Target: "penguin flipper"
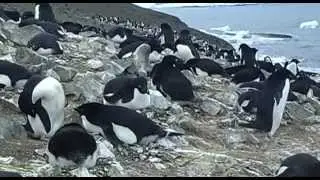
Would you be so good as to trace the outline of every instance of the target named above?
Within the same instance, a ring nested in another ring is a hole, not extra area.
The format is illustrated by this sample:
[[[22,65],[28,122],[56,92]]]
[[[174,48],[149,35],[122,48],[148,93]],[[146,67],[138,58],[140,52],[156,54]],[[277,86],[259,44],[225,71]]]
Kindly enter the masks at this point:
[[[47,132],[48,134],[51,129],[51,125],[50,118],[46,110],[42,107],[41,102],[42,101],[38,100],[35,105],[36,111],[37,115],[38,114],[41,121],[44,127],[46,132]]]
[[[115,146],[120,145],[124,144],[123,143],[123,142],[119,140],[113,131],[112,128],[105,126],[103,127],[102,128],[103,131],[104,135],[103,133],[104,138],[106,138],[109,142]]]

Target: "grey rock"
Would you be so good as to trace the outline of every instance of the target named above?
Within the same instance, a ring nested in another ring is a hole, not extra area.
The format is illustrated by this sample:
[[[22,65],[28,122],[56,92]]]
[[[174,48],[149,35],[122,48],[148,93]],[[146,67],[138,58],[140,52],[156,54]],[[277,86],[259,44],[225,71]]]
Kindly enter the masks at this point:
[[[303,123],[308,125],[319,124],[320,122],[320,116],[311,116],[307,118],[303,121]]]
[[[49,69],[48,71],[47,69],[46,76],[49,76],[54,78],[58,80],[59,81],[61,81],[60,77],[53,69]]]
[[[217,92],[219,93],[214,94],[214,98],[218,100],[224,104],[230,106],[234,106],[237,101],[238,95],[234,92],[230,92],[227,88],[226,91],[222,92]]]
[[[100,61],[98,60],[92,60],[94,59],[90,60],[87,62],[88,67],[92,69],[97,70],[102,68],[104,64]]]
[[[21,64],[36,65],[43,63],[48,63],[49,61],[47,57],[40,55],[28,48],[24,47],[18,47],[16,51],[16,57],[15,55],[16,62]]]
[[[246,133],[245,135],[244,129],[233,129],[229,128],[227,134],[226,132],[226,136],[225,143],[228,145],[230,145],[242,143],[246,142],[247,138]]]
[[[166,98],[162,96],[162,95],[159,91],[153,90],[149,90],[150,94],[151,106],[153,106],[155,108],[161,109],[165,109],[169,108],[169,107],[171,104]]]
[[[62,65],[58,65],[53,68],[53,69],[59,76],[61,81],[63,82],[67,82],[72,81],[74,77],[77,73],[77,70],[73,68],[69,67],[61,66]]]
[[[113,74],[106,71],[102,71],[104,72],[97,72],[96,75],[100,77],[99,78],[102,80],[100,82],[103,84],[105,84],[111,80],[117,77]]]
[[[124,70],[124,68],[117,63],[113,61],[109,61],[105,63],[105,70],[112,74],[117,75],[123,72]]]
[[[8,39],[20,45],[27,46],[28,41],[34,37],[36,35],[44,31],[42,28],[35,25],[30,25],[19,28],[17,24],[12,23],[8,22],[4,22],[0,25],[1,27],[1,31],[6,37]]]
[[[220,104],[216,103],[216,101],[215,101],[210,98],[209,98],[205,100],[204,100],[200,106],[203,111],[213,116],[215,116],[219,114],[219,113],[223,111],[222,106],[221,108]]]
[[[102,97],[104,85],[99,82],[98,78],[95,74],[91,72],[88,72],[83,74],[78,73],[74,78],[73,82],[75,87],[75,90],[81,93],[84,97],[86,102],[98,102],[102,103]]]
[[[2,60],[10,62],[15,63],[15,61],[12,56],[11,54],[7,54],[7,55],[2,56],[1,55],[0,60]]]
[[[287,102],[285,109],[291,118],[295,120],[302,121],[307,118],[313,116],[314,114],[313,112],[304,108],[301,107],[304,107],[295,102]]]

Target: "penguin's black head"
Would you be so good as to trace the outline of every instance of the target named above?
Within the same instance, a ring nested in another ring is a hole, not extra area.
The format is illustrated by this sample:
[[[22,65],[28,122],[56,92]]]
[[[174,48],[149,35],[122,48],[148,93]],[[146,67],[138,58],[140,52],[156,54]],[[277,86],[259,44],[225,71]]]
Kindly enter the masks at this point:
[[[27,11],[23,12],[23,13],[21,17],[21,20],[29,19],[30,18],[34,18],[34,13],[30,11]]]
[[[147,79],[144,77],[138,77],[134,79],[133,84],[136,88],[138,88],[139,91],[144,94],[146,93],[150,93],[148,91],[147,83]]]
[[[87,104],[82,104],[82,105],[75,108],[73,109],[76,111],[81,115],[83,115],[88,116],[93,115],[101,109],[104,105],[99,103],[85,103]]]
[[[292,72],[287,69],[283,67],[279,68],[277,71],[276,69],[276,74],[278,74],[278,77],[289,78],[290,80],[292,79],[296,79],[296,77],[293,73],[292,75]]]
[[[279,63],[275,63],[274,67],[275,71],[279,70],[279,69],[283,68],[281,64]]]
[[[160,25],[161,29],[161,30],[170,29],[171,29],[171,26],[167,23],[163,23]]]
[[[46,6],[50,6],[50,4],[48,3],[35,3],[35,5]]]
[[[39,45],[31,41],[29,41],[27,45],[27,47],[33,49],[31,50],[36,51],[41,47]]]
[[[125,30],[124,30],[126,35],[129,36],[131,36],[133,34],[133,30],[131,29],[125,28]]]
[[[265,56],[264,58],[264,62],[268,62],[272,63],[272,61],[270,57],[271,56]]]
[[[159,53],[161,53],[162,49],[160,43],[160,41],[154,38],[151,38],[147,43],[149,44],[151,48],[151,52],[156,51]]]
[[[299,64],[301,62],[297,59],[293,59],[289,62],[295,62],[293,63]]]
[[[168,67],[172,67],[176,68],[180,70],[187,69],[183,61],[183,60],[180,59],[173,55],[166,55],[162,60],[161,64],[162,64]]]
[[[258,49],[254,48],[251,48],[253,56],[254,55],[257,53]]]

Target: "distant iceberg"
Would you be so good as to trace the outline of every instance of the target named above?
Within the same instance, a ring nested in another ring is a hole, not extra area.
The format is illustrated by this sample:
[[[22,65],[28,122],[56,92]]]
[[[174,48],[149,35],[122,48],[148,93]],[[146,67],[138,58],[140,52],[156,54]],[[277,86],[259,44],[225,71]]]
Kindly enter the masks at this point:
[[[318,27],[319,26],[319,22],[316,20],[312,20],[314,21],[307,21],[300,24],[300,29],[314,29]]]

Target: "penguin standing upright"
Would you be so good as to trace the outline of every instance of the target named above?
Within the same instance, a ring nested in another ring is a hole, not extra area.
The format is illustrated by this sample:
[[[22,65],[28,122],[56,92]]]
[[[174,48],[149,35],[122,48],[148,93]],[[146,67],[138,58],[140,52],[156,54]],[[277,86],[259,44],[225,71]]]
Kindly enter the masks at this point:
[[[161,33],[158,35],[161,37],[159,37],[161,41],[161,45],[163,49],[168,48],[174,51],[175,50],[174,39],[174,33],[171,27],[168,23],[163,23],[160,25],[161,29]]]
[[[176,57],[172,55],[168,55],[163,58],[163,59],[161,63],[155,65],[152,70],[150,74],[152,81],[153,85],[155,85],[158,91],[161,92],[164,97],[170,96],[171,100],[182,101],[190,101],[194,99],[194,95],[192,85],[189,79],[188,79],[180,72],[183,66],[182,60],[180,60]]]
[[[54,134],[56,130],[62,126],[64,121],[64,115],[65,97],[63,88],[59,81],[51,77],[43,77],[39,75],[34,75],[29,79],[25,85],[23,90],[19,97],[18,102],[19,107],[22,112],[25,113],[27,122],[24,127],[27,132],[31,137],[40,139],[50,137]]]
[[[52,9],[52,8],[49,3],[36,3],[35,8],[35,14],[34,19],[44,21],[48,21],[56,23],[56,21],[54,13]]]
[[[130,50],[127,51],[129,52],[131,51],[133,55],[133,63],[129,66],[127,68],[128,71],[134,71],[129,73],[136,73],[141,75],[142,76],[147,76],[148,72],[150,72],[152,68],[150,63],[149,61],[149,57],[152,51],[156,51],[160,53],[161,51],[160,43],[158,40],[154,39],[147,41],[140,44],[133,44],[129,45]],[[120,52],[119,55],[121,52],[120,50]]]
[[[182,30],[179,37],[175,43],[175,48],[174,55],[183,60],[186,62],[187,61],[190,59],[195,58],[200,58],[200,56],[193,44],[190,36],[190,32],[187,30]]]
[[[245,64],[248,67],[253,67],[256,63],[256,54],[258,50],[256,48],[252,48],[248,46],[249,45],[243,43],[239,46],[240,62],[241,64]]]
[[[269,133],[270,136],[273,136],[277,129],[279,128],[282,117],[287,100],[290,88],[290,84],[289,79],[293,76],[286,68],[281,68],[273,73],[264,83],[264,89],[262,90],[257,109],[256,117],[255,121],[251,122],[247,124],[243,123],[239,123],[240,126],[262,130]]]
[[[175,132],[177,131],[167,129],[163,129],[150,119],[134,110],[119,106],[115,106],[105,105],[97,103],[86,103],[74,109],[80,114],[82,121],[83,125],[89,133],[90,132],[101,134],[107,138],[115,145],[123,143],[128,144],[137,144],[135,143],[147,144],[155,141],[160,138],[165,138],[169,136],[176,136],[183,135],[183,133]]]

